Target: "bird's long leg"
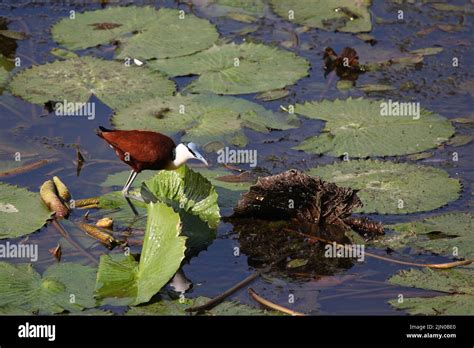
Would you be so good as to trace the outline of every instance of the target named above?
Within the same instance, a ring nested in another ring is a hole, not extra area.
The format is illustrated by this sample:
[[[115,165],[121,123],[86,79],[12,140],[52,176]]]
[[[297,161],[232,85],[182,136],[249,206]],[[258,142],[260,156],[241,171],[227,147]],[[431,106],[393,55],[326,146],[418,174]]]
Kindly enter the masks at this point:
[[[128,179],[122,191],[122,194],[125,199],[133,212],[136,216],[139,216],[138,212],[134,206],[130,199],[130,197],[135,198],[129,194],[129,190],[138,173],[136,171],[132,170]]]

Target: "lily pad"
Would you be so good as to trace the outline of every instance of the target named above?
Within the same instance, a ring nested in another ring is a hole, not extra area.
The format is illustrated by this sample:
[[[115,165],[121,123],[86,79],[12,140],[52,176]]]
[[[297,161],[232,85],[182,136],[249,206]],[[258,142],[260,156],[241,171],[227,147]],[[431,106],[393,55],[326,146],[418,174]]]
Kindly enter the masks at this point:
[[[156,316],[165,315],[170,315],[174,316],[179,315],[189,315],[185,310],[193,306],[198,306],[208,302],[210,299],[206,297],[198,297],[190,299],[186,298],[182,300],[163,300],[150,304],[131,308],[126,314],[129,315],[152,315]],[[234,301],[226,301],[219,304],[211,309],[199,314],[200,315],[219,316],[254,315],[258,316],[265,315],[282,315],[281,313],[273,311],[262,310]]]
[[[468,269],[434,270],[426,268],[421,270],[417,269],[412,269],[400,272],[389,279],[390,283],[398,285],[429,290],[445,292],[451,294],[446,296],[407,298],[400,304],[397,299],[388,302],[397,309],[407,310],[410,314],[417,315],[470,315],[474,309],[474,272]]]
[[[96,272],[94,268],[73,263],[62,263],[51,266],[41,275],[35,271],[31,265],[27,264],[14,265],[4,262],[0,262],[0,313],[16,314],[24,312],[45,314],[60,313],[64,311],[74,312],[97,306],[93,295]]]
[[[472,233],[474,229],[474,214],[468,213],[452,213],[448,214],[438,215],[421,220],[406,223],[402,223],[385,226],[397,233],[387,235],[377,242],[393,249],[409,246],[417,250],[427,251],[452,257],[463,258],[467,259],[474,258],[474,237]],[[454,251],[457,254],[453,255]]]
[[[135,104],[116,113],[112,118],[111,122],[119,129],[142,129],[161,132],[167,134],[173,134],[184,131],[186,133],[182,136],[181,141],[191,141],[198,144],[203,145],[212,141],[223,141],[238,146],[244,146],[249,142],[242,129],[247,128],[264,133],[268,133],[270,129],[284,129],[295,128],[290,122],[295,119],[282,114],[274,113],[257,104],[239,98],[210,95],[188,95],[184,96],[179,94],[173,97],[165,98],[156,98]]]
[[[210,47],[218,38],[218,34],[214,26],[205,19],[201,19],[191,14],[186,14],[180,19],[180,13],[177,9],[162,8],[158,11],[149,6],[143,7],[128,6],[130,7],[114,7],[77,14],[74,20],[67,18],[63,19],[52,28],[53,39],[61,45],[71,50],[83,49],[118,41],[120,48],[117,53],[117,58],[131,57],[140,59],[167,58],[188,55]]]
[[[34,232],[42,227],[50,217],[51,213],[41,201],[38,193],[31,192],[24,188],[14,186],[4,183],[0,183],[0,239],[9,238],[16,238]]]
[[[355,99],[350,98],[343,100],[312,102],[296,105],[295,112],[309,118],[324,120],[326,124],[321,135],[313,136],[307,139],[295,148],[311,153],[326,154],[334,156],[341,156],[347,153],[351,157],[360,158],[370,156],[391,156],[415,153],[433,148],[446,141],[454,134],[454,128],[448,119],[424,109],[419,109],[419,116],[389,116],[388,110],[394,111],[394,102],[382,100],[378,101],[361,98]],[[387,116],[383,116],[383,109],[387,110]]]
[[[79,58],[64,60],[33,67],[22,71],[15,75],[10,85],[12,93],[30,102],[42,105],[50,101],[59,102],[86,103],[93,94],[111,108],[116,109],[135,103],[158,96],[162,97],[172,95],[175,89],[174,83],[162,75],[142,67],[131,66],[127,67],[122,63],[111,61],[106,61],[86,56]]]
[[[191,0],[192,3],[200,9],[198,10],[204,11],[208,17],[216,17],[224,15],[230,13],[239,13],[243,14],[259,16],[263,16],[265,7],[264,0],[208,0],[204,1],[198,0]]]
[[[56,48],[51,49],[51,54],[55,56],[60,58],[65,59],[77,58],[78,56],[77,54],[71,51],[55,47]]]
[[[0,88],[5,85],[8,79],[9,73],[8,71],[1,66],[0,67]]]
[[[353,33],[368,32],[372,29],[370,13],[368,9],[371,3],[371,0],[352,1],[354,0],[333,0],[329,2],[322,0],[270,0],[273,9],[278,15],[287,20],[309,27],[327,30],[334,30]],[[294,14],[294,19],[290,18],[291,14]]]
[[[283,88],[294,83],[308,74],[309,64],[305,59],[298,56],[291,52],[260,44],[246,43],[238,45],[232,43],[219,46],[214,46],[204,51],[188,56],[171,59],[160,59],[149,62],[149,66],[172,76],[201,75],[185,88],[193,92],[211,92],[221,94],[239,94],[261,92]]]
[[[178,169],[173,171],[160,171],[155,176],[150,179],[146,180],[145,184],[149,189],[158,199],[163,198],[175,201],[181,209],[193,215],[197,216],[203,221],[207,222],[210,228],[216,228],[220,220],[219,208],[217,204],[217,194],[211,183],[200,174],[193,171],[186,166],[183,166]]]
[[[101,256],[97,278],[96,289],[97,294],[101,299],[110,297],[129,298],[131,304],[135,305],[149,301],[172,277],[178,269],[184,257],[185,249],[185,238],[180,236],[181,224],[179,214],[174,212],[172,208],[163,203],[148,203],[148,217],[142,252],[138,263],[132,255],[112,254]]]
[[[368,213],[393,214],[401,214],[433,210],[459,198],[461,187],[459,180],[450,177],[444,170],[427,166],[372,160],[353,160],[310,169],[309,174],[313,176],[320,176],[324,179],[342,186],[358,190],[357,194],[363,203],[363,207],[358,209],[357,212]]]

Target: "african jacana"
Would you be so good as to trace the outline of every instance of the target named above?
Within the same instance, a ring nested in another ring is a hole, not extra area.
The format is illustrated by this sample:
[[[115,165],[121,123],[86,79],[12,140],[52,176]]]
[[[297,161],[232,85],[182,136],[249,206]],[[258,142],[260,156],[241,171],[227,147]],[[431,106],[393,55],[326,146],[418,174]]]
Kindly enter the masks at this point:
[[[135,215],[139,215],[129,198],[140,199],[138,197],[130,195],[129,190],[138,173],[144,170],[173,170],[178,168],[191,159],[196,159],[202,162],[207,166],[208,164],[204,158],[197,150],[197,146],[193,143],[181,143],[176,146],[173,140],[169,137],[163,134],[151,131],[133,130],[110,130],[100,126],[97,135],[105,140],[115,152],[120,159],[131,167],[132,171],[123,188],[122,193],[127,202]]]

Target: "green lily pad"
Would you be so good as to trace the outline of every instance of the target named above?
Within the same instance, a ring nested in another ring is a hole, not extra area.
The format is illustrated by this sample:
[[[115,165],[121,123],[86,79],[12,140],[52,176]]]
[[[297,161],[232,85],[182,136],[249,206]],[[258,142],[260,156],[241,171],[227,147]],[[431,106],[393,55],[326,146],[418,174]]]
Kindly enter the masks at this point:
[[[22,71],[15,75],[10,85],[12,93],[30,102],[41,105],[50,101],[61,102],[86,103],[93,94],[112,109],[118,109],[143,100],[159,96],[168,96],[174,93],[174,83],[169,80],[159,73],[153,72],[146,68],[133,66],[126,67],[123,63],[87,57],[64,60],[33,67]]]
[[[130,7],[114,7],[77,14],[75,19],[65,18],[52,27],[53,39],[61,45],[71,50],[83,49],[118,41],[120,48],[117,53],[117,58],[123,58],[130,57],[142,59],[163,58],[177,57],[191,54],[210,47],[218,38],[218,34],[214,26],[205,19],[201,19],[191,14],[186,14],[180,19],[180,13],[177,9],[162,8],[158,11],[149,6],[143,7],[128,6]]]
[[[341,91],[343,91],[351,89],[354,87],[354,83],[353,81],[342,79],[344,80],[339,80],[336,84],[336,88]]]
[[[0,55],[0,91],[3,86],[7,83],[9,76],[10,71],[13,69],[13,63],[1,54]]]
[[[78,56],[77,54],[71,51],[55,47],[56,48],[51,49],[51,54],[57,57],[64,59],[68,59],[77,58]]]
[[[319,176],[328,181],[333,182],[341,186],[359,190],[357,194],[365,206],[356,211],[366,213],[398,214],[428,211],[438,208],[458,198],[461,187],[459,180],[451,178],[444,170],[427,166],[372,160],[352,160],[310,169],[309,174],[315,176]]]
[[[416,315],[470,315],[474,309],[474,271],[467,269],[435,270],[427,268],[423,269],[412,269],[400,272],[388,280],[391,284],[436,291],[446,292],[453,295],[431,297],[405,298],[402,303],[398,303],[398,300],[392,300],[388,302],[396,308],[406,310],[411,314]]]
[[[172,277],[178,269],[184,257],[185,249],[185,238],[180,236],[181,224],[179,214],[174,212],[172,208],[163,203],[148,203],[148,219],[140,262],[136,262],[132,255],[112,254],[101,256],[97,278],[96,291],[98,297],[102,299],[110,297],[129,298],[131,304],[135,305],[149,301]]]
[[[126,181],[130,174],[129,170],[124,171],[112,174],[109,174],[104,182],[99,185],[102,187],[109,187],[118,186],[122,188],[125,185]],[[134,187],[139,187],[143,181],[152,178],[156,173],[153,171],[142,171],[136,178],[134,182]]]
[[[368,32],[372,29],[370,13],[368,9],[371,3],[370,0],[355,1],[351,0],[333,0],[329,2],[322,0],[270,0],[273,9],[278,15],[287,20],[309,27],[327,30],[334,30],[353,33]],[[289,17],[292,14],[294,15],[294,20]]]
[[[219,46],[214,46],[204,51],[188,56],[171,59],[160,59],[148,62],[150,66],[171,76],[201,75],[185,88],[192,92],[211,92],[219,94],[239,94],[261,92],[283,88],[294,83],[308,74],[309,64],[304,58],[299,57],[291,52],[260,44],[246,43],[238,45],[232,43]]]
[[[474,229],[474,214],[468,213],[452,213],[448,214],[438,215],[421,220],[385,226],[397,233],[389,234],[380,239],[377,243],[394,249],[409,246],[418,250],[422,250],[453,257],[469,259],[474,257],[474,237],[472,233]],[[456,255],[452,254],[456,251]]]
[[[216,228],[220,220],[219,208],[217,202],[217,193],[211,183],[200,174],[193,171],[186,166],[183,166],[178,169],[173,171],[160,171],[153,177],[144,182],[149,189],[158,199],[163,198],[175,201],[181,209],[193,215],[197,216],[203,221],[207,222],[210,228]]]
[[[61,263],[51,266],[41,275],[35,271],[31,265],[27,264],[14,265],[4,262],[0,262],[0,312],[4,313],[15,314],[26,312],[43,314],[60,313],[64,311],[74,312],[97,306],[93,295],[96,272],[94,268],[73,263]]]
[[[193,4],[201,11],[204,11],[208,17],[217,17],[225,15],[231,13],[235,13],[251,15],[256,16],[263,16],[265,7],[264,0],[209,0],[205,1],[195,0],[191,0]]]
[[[350,158],[360,158],[370,156],[391,156],[415,153],[433,148],[446,141],[454,134],[454,128],[448,119],[424,109],[419,109],[419,119],[415,116],[382,116],[382,107],[392,110],[389,103],[382,100],[378,101],[361,98],[355,99],[350,98],[343,100],[308,102],[302,105],[298,103],[295,108],[295,112],[310,118],[324,120],[326,124],[322,134],[308,138],[295,148],[311,153],[326,154],[334,156],[342,156],[347,152]]]
[[[8,79],[9,73],[8,71],[1,66],[0,67],[0,88],[5,85]]]
[[[136,307],[133,307],[125,314],[130,315],[155,315],[170,315],[174,316],[179,315],[190,315],[185,310],[193,306],[198,306],[208,302],[210,299],[206,297],[199,297],[195,298],[185,298],[181,300],[163,300],[154,303]],[[256,316],[269,315],[283,315],[279,312],[263,310],[256,308],[234,301],[224,301],[211,309],[197,315],[220,316],[230,316],[243,315],[247,316],[252,315]]]
[[[38,193],[31,192],[24,188],[14,186],[4,183],[0,183],[0,239],[11,238],[16,238],[34,232],[42,227],[50,217],[51,213],[41,201]]]
[[[99,197],[99,209],[106,209],[112,211],[107,212],[107,216],[113,219],[115,223],[129,227],[139,228],[140,229],[145,228],[146,224],[146,219],[137,219],[124,198],[121,191],[113,191]],[[133,204],[141,216],[146,215],[146,204],[140,201],[131,199]],[[138,188],[130,192],[139,196]]]
[[[142,129],[161,132],[167,134],[173,134],[184,131],[185,133],[181,141],[191,141],[200,145],[215,141],[223,141],[238,146],[244,146],[249,142],[242,129],[247,128],[264,133],[268,133],[270,129],[284,129],[295,128],[291,123],[295,119],[282,114],[272,112],[257,104],[239,98],[210,95],[184,95],[178,95],[167,98],[157,98],[135,104],[116,113],[111,121],[117,129]]]

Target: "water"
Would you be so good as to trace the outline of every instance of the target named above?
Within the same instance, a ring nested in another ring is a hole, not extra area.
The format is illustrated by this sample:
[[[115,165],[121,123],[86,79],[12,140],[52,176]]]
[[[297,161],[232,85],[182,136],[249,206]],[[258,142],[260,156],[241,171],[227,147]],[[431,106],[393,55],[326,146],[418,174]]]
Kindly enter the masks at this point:
[[[298,44],[294,51],[311,62],[310,76],[289,87],[290,93],[285,99],[259,103],[277,112],[280,106],[314,100],[366,96],[361,91],[340,92],[324,78],[322,55],[324,48],[329,46],[340,52],[346,45],[355,48],[362,62],[408,50],[437,45],[445,49],[439,55],[425,57],[423,67],[394,71],[383,71],[364,74],[359,77],[357,84],[372,83],[387,83],[397,87],[409,80],[420,86],[418,91],[395,91],[384,96],[407,101],[419,101],[422,107],[451,118],[472,115],[472,96],[458,90],[459,83],[473,78],[472,16],[437,12],[419,4],[397,5],[389,1],[375,1],[371,9],[374,20],[394,23],[376,24],[371,34],[379,41],[373,47],[350,34],[310,30],[301,34],[295,34],[295,26],[277,17],[268,10],[265,17],[251,26],[258,26],[257,30],[243,37],[236,33],[251,25],[234,21],[224,17],[216,18],[196,7],[192,10],[199,16],[208,18],[218,29],[222,36],[233,38],[235,42],[253,41],[276,45],[284,41],[293,40],[298,36]],[[42,107],[30,104],[4,91],[0,97],[1,143],[15,148],[25,146],[33,148],[43,157],[60,159],[30,173],[3,178],[3,181],[37,191],[42,182],[53,175],[59,175],[68,185],[75,198],[97,196],[111,190],[100,186],[107,175],[128,169],[93,131],[100,125],[110,126],[111,109],[93,97],[96,107],[96,119],[58,117],[46,114]],[[403,292],[404,296],[429,296],[432,292],[390,286],[386,280],[397,271],[406,267],[366,257],[366,261],[333,276],[320,277],[312,280],[292,278],[279,274],[269,274],[250,284],[259,294],[272,301],[285,305],[293,294],[295,301],[291,309],[317,315],[372,314],[401,315],[386,303]],[[79,11],[101,8],[100,4],[39,4],[1,2],[0,16],[9,19],[8,29],[27,33],[29,38],[16,42],[16,53],[11,52],[11,44],[2,43],[2,53],[6,50],[21,58],[22,66],[14,71],[56,60],[49,52],[56,44],[51,40],[50,27],[72,9]],[[221,223],[214,243],[182,267],[186,275],[195,284],[188,296],[215,296],[253,272],[248,264],[246,255],[234,256],[235,249],[239,244],[230,224]],[[304,169],[340,160],[331,157],[306,154],[290,148],[309,135],[317,134],[324,126],[323,122],[301,118],[301,128],[264,135],[251,131],[245,131],[250,140],[249,148],[258,150],[259,166],[272,173],[277,173],[289,168]],[[371,216],[386,223],[402,222],[446,212],[472,210],[473,170],[474,143],[456,148],[448,146],[433,150],[434,155],[423,164],[446,169],[452,177],[460,178],[464,188],[460,198],[444,207],[425,213],[402,215]],[[27,237],[29,241],[40,245],[39,263],[35,266],[40,272],[54,262],[47,250],[55,246],[60,237],[54,229],[47,227]],[[409,249],[391,256],[422,263],[446,262],[444,257],[426,254],[411,254]],[[415,34],[435,23],[456,23],[463,22],[462,30],[453,34],[437,30],[425,36]],[[71,226],[66,226],[74,238],[88,245],[90,251],[97,255],[107,252],[105,248],[83,236],[83,232]],[[86,164],[80,175],[76,176],[75,158],[77,145],[86,159]],[[112,51],[103,47],[80,51],[111,59]],[[77,261],[88,265],[88,260],[70,250],[63,255],[63,261]],[[158,8],[163,6],[190,10],[186,4],[177,5],[174,1],[161,1],[153,4]],[[243,289],[231,298],[253,304]],[[457,124],[457,134],[472,134],[472,127]],[[180,89],[188,82],[189,78],[175,79]],[[404,10],[405,20],[397,24],[397,12]],[[452,57],[459,57],[460,67],[452,68]],[[454,150],[459,154],[459,162],[451,161]],[[256,102],[253,94],[239,96]],[[269,155],[278,156],[279,162],[266,159]],[[370,94],[371,98],[382,98],[383,94]],[[228,215],[232,210],[223,208],[222,215]],[[72,218],[80,217],[81,211],[73,213]],[[405,158],[389,158],[404,162]],[[136,246],[132,250],[136,252],[141,248]]]

